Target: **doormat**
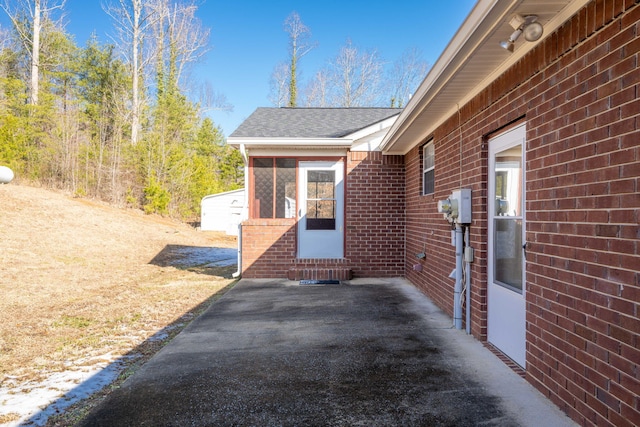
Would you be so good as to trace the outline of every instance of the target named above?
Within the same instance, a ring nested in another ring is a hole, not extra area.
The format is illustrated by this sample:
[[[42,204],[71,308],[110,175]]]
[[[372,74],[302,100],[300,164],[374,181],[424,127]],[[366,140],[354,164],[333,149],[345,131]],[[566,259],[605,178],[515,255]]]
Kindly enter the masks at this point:
[[[339,285],[341,281],[337,280],[300,280],[299,284],[302,285]]]

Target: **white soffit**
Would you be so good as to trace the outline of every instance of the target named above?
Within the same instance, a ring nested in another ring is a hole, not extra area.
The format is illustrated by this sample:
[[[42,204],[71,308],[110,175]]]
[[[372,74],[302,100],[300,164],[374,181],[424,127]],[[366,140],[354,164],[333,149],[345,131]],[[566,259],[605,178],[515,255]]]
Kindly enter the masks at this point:
[[[424,141],[447,119],[457,113],[458,109],[473,98],[541,41],[587,4],[589,0],[479,0],[432,68],[383,141],[382,148],[386,154],[405,154],[414,146]],[[515,13],[522,15],[538,15],[538,20],[544,27],[543,37],[537,42],[526,42],[522,36],[516,41],[514,53],[510,53],[499,45],[500,41],[508,39],[513,30],[509,23]]]

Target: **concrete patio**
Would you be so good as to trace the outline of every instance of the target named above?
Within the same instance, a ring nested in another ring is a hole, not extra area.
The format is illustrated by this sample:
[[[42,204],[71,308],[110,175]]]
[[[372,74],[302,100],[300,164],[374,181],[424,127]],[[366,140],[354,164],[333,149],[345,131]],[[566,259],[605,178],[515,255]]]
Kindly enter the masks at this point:
[[[416,289],[402,279],[359,279],[340,285],[301,285],[292,281],[243,279],[153,358],[79,424],[85,426],[163,425],[168,426],[322,426],[394,426],[571,426],[576,425],[479,342],[451,326],[451,320]]]

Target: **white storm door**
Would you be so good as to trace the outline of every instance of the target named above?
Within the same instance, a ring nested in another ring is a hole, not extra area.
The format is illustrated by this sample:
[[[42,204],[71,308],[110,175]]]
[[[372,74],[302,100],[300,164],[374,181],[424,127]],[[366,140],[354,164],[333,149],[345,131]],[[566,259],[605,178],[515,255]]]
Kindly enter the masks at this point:
[[[340,161],[300,161],[299,166],[299,181],[298,238],[298,258],[314,258],[333,259],[342,258],[344,250],[344,163]]]
[[[525,369],[526,355],[525,255],[525,206],[524,193],[525,185],[524,150],[526,134],[525,125],[521,125],[494,138],[489,141],[488,248],[488,341]]]

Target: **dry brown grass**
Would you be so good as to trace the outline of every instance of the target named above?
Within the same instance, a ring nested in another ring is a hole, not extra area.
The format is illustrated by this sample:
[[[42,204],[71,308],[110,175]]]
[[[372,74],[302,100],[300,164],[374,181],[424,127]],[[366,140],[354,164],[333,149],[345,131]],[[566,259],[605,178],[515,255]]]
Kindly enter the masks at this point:
[[[145,342],[153,334],[172,324],[180,328],[232,284],[231,274],[236,267],[212,268],[197,266],[182,269],[170,266],[172,257],[177,255],[169,249],[176,246],[197,247],[236,247],[235,239],[219,233],[201,232],[181,223],[154,216],[146,216],[137,211],[114,208],[97,202],[71,198],[61,193],[11,184],[0,187],[0,380],[16,382],[41,379],[53,372],[63,370],[71,363],[93,363],[104,355],[119,356],[131,352],[154,353],[160,344]]]

